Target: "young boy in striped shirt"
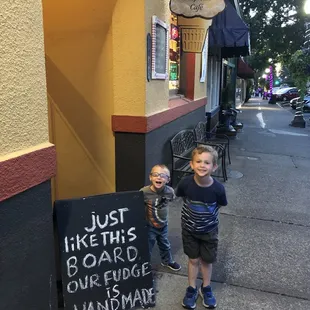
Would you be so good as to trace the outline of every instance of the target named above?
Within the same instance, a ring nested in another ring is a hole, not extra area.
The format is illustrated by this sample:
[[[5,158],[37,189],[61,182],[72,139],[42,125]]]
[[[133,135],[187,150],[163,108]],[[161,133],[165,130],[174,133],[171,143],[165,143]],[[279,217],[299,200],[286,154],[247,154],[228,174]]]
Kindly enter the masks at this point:
[[[189,284],[182,304],[184,308],[193,309],[196,307],[196,301],[199,293],[203,300],[203,305],[207,308],[215,308],[217,304],[210,285],[212,270],[212,264],[216,261],[218,242],[218,222],[219,207],[227,205],[226,193],[223,185],[216,180],[212,178],[211,174],[217,169],[217,165],[218,153],[210,146],[201,145],[193,150],[190,164],[195,174],[182,179],[179,184],[176,193],[177,196],[182,197],[184,202],[182,212],[182,235],[184,252],[188,257],[188,280]],[[198,289],[196,285],[197,276],[199,271],[199,265],[200,265],[203,281],[202,286]]]

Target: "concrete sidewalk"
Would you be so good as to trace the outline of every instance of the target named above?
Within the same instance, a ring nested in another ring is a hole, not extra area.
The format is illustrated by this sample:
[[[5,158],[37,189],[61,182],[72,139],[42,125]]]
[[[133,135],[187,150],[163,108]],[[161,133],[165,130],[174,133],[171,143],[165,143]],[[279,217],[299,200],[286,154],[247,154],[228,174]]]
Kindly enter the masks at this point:
[[[232,178],[239,174],[231,173],[231,177],[225,184],[230,205],[220,210],[220,241],[218,261],[214,266],[212,283],[218,302],[218,309],[243,310],[266,309],[274,310],[291,309],[310,309],[310,196],[309,189],[310,159],[310,127],[303,129],[289,127],[293,114],[277,105],[271,105],[259,99],[252,99],[240,109],[244,112],[237,117],[244,123],[244,129],[231,144],[232,163],[229,167],[230,170],[240,172],[241,178]],[[181,201],[177,200],[171,207],[169,233],[174,257],[182,266],[182,270],[174,273],[160,266],[160,260],[156,249],[153,258],[157,292],[157,303],[155,309],[182,309],[181,303],[187,286],[187,257],[183,254],[180,224]],[[197,304],[197,309],[203,309],[200,297]]]

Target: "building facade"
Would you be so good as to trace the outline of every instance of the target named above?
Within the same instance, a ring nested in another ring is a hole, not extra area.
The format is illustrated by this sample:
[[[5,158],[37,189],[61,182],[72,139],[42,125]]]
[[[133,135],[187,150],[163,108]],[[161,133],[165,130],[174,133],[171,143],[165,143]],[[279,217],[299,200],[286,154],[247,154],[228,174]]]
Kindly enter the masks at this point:
[[[0,106],[0,226],[1,233],[0,252],[1,262],[0,267],[1,309],[56,309],[57,304],[56,299],[54,245],[51,188],[51,179],[56,173],[56,150],[54,145],[49,142],[49,134],[43,26],[42,3],[38,1],[21,1],[17,3],[13,1],[1,1],[0,8],[1,12],[0,57],[1,79]]]
[[[19,1],[17,5],[5,0],[0,6],[4,19],[1,37],[0,65],[1,69],[0,120],[0,199],[1,225],[3,240],[0,245],[2,259],[0,281],[4,289],[2,302],[6,309],[57,309],[56,280],[61,277],[55,270],[52,206],[53,200],[88,196],[118,191],[137,190],[147,183],[149,171],[154,164],[161,163],[171,167],[170,139],[180,130],[193,127],[200,121],[209,121],[209,128],[215,128],[219,120],[220,100],[223,77],[223,45],[209,47],[211,19],[203,21],[200,26],[190,27],[187,20],[172,13],[167,0],[135,0],[134,4],[127,0],[77,0],[63,1],[49,0]],[[183,40],[186,29],[201,31],[199,43]],[[194,52],[191,46],[196,43],[201,45],[201,50]]]

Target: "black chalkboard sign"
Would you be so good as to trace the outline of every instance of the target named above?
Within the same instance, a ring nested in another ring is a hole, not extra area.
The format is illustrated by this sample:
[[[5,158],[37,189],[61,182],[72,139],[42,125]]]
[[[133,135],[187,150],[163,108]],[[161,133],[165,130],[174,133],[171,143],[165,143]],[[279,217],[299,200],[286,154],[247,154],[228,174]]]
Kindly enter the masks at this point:
[[[60,256],[65,310],[121,310],[139,307],[149,307],[155,305],[155,297],[153,287],[153,281],[149,256],[143,192],[124,192],[77,199],[56,201],[54,209],[60,249]]]
[[[167,38],[167,33],[165,28],[159,24],[156,24],[156,57],[155,61],[156,71],[159,73],[164,74],[166,73],[167,53],[167,42],[166,44]]]
[[[167,74],[168,52],[168,28],[167,24],[159,19],[155,15],[152,18],[152,79],[165,79],[169,76]]]

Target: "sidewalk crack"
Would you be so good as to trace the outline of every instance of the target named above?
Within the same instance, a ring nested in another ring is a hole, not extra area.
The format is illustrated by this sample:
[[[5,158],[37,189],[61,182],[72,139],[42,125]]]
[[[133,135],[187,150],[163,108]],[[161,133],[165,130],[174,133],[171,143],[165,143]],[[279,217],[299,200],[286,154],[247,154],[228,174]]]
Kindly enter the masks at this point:
[[[310,227],[310,225],[298,223],[291,222],[283,220],[267,219],[260,218],[252,216],[242,215],[227,213],[224,211],[223,211],[219,214],[234,217],[247,219],[254,220],[255,220],[267,222],[271,222],[281,224],[290,225],[308,228]]]
[[[292,156],[290,156],[290,157],[295,168],[298,168],[297,163],[296,165],[295,158]]]

